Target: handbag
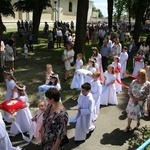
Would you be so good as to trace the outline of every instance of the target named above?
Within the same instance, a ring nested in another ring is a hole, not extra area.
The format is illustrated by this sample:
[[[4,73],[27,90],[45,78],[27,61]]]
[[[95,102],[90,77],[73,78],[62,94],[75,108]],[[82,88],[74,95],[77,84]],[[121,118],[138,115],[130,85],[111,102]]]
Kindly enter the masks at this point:
[[[73,67],[75,64],[74,60],[73,62],[72,62],[69,64]]]
[[[60,144],[60,147],[62,147],[68,143],[69,143],[69,139],[68,139],[67,135],[65,135]]]

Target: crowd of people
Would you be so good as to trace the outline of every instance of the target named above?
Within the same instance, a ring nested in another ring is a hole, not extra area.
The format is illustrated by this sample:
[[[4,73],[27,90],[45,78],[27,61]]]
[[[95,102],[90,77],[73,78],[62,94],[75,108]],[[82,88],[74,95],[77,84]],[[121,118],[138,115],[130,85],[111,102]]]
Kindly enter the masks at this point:
[[[133,72],[130,76],[134,78],[130,85],[128,88],[129,101],[126,109],[127,115],[127,125],[124,130],[124,132],[128,132],[131,128],[132,119],[138,122],[134,129],[138,129],[140,125],[140,118],[144,116],[149,116],[150,108],[150,67],[149,63],[150,51],[150,37],[148,36],[145,42],[141,37],[139,42],[135,43],[134,39],[126,38],[125,32],[130,32],[128,31],[124,31],[124,27],[121,26],[116,34],[108,29],[108,27],[101,24],[94,26],[91,25],[87,26],[87,31],[85,39],[85,43],[90,41],[92,41],[91,52],[91,56],[88,60],[88,65],[84,68],[81,52],[77,54],[75,62],[75,71],[72,77],[71,72],[74,60],[75,53],[73,49],[75,38],[75,36],[70,28],[64,23],[57,23],[53,31],[49,29],[47,22],[45,22],[44,32],[48,35],[48,48],[53,50],[55,41],[55,39],[57,48],[61,48],[63,43],[64,48],[62,59],[65,69],[64,82],[71,78],[73,79],[69,88],[80,90],[80,93],[77,100],[77,108],[78,112],[76,120],[76,126],[74,140],[76,142],[86,140],[86,135],[94,131],[95,127],[94,123],[98,118],[101,105],[109,106],[110,105],[118,105],[118,100],[117,95],[121,93],[123,84],[122,83],[123,79],[129,76],[126,71],[127,64],[129,60],[133,60]],[[34,131],[33,136],[37,139],[43,150],[57,150],[63,148],[64,144],[67,139],[67,125],[69,121],[69,115],[66,110],[60,96],[61,90],[61,84],[59,79],[59,75],[55,73],[51,64],[46,64],[45,83],[41,88],[48,88],[44,91],[44,95],[38,102],[38,111],[36,116],[32,116],[26,91],[26,86],[21,83],[18,83],[13,74],[14,70],[14,63],[17,54],[15,42],[16,43],[14,34],[11,34],[7,44],[5,45],[1,39],[1,68],[5,68],[5,60],[8,62],[10,70],[3,73],[6,83],[6,94],[4,100],[5,101],[12,99],[20,100],[28,106],[20,110],[14,115],[15,121],[8,112],[4,111],[3,120],[0,116],[0,127],[2,131],[0,134],[2,138],[0,140],[0,149],[2,148],[10,150],[21,149],[13,147],[7,133],[4,121],[10,123],[11,123],[10,134],[15,136],[19,133],[28,132],[31,136],[31,127]],[[28,49],[33,50],[33,37],[31,33],[28,34],[26,42],[25,40],[23,46],[26,60],[28,57]],[[131,40],[130,45],[124,45],[125,40]],[[22,26],[18,21],[19,28]]]

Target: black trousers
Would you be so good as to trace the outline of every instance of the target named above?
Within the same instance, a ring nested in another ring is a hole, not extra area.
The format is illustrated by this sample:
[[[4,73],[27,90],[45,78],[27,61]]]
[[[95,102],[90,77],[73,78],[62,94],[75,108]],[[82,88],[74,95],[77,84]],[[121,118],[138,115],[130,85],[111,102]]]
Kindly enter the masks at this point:
[[[102,63],[103,71],[104,73],[107,69],[108,63],[108,58],[106,56],[102,56]]]

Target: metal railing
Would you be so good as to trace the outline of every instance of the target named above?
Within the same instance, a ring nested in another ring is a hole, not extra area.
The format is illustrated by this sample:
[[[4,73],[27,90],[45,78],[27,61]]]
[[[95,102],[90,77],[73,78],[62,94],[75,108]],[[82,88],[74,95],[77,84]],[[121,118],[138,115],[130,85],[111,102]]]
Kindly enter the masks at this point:
[[[137,150],[142,150],[150,144],[150,137],[148,140],[144,142],[141,146],[136,149]]]

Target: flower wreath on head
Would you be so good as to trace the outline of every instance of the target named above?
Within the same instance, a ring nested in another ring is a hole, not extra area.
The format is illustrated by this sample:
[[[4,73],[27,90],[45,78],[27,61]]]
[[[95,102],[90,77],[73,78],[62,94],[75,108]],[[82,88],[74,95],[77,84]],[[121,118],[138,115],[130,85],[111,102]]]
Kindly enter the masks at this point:
[[[17,85],[14,86],[17,88],[17,89],[25,91],[26,89],[26,88],[25,84],[22,88]]]

